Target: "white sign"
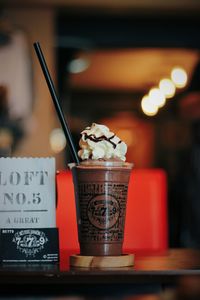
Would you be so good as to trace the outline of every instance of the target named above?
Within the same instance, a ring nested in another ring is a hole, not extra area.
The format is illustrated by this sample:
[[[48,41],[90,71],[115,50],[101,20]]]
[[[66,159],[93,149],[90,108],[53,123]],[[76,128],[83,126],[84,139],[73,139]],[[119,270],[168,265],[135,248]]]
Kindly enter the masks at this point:
[[[43,228],[56,227],[56,219],[55,212],[56,214],[55,195],[55,158],[0,158],[0,228]]]

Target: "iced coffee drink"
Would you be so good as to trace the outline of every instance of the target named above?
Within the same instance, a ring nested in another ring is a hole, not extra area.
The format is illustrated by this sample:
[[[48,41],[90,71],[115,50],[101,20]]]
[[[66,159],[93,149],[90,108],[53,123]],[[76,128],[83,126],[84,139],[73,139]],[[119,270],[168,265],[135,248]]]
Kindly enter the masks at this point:
[[[129,179],[133,164],[125,162],[126,158],[127,147],[125,143],[105,126],[94,123],[81,132],[81,138],[79,143],[80,147],[78,154],[82,162],[78,165],[71,165],[75,190],[77,213],[78,235],[81,255],[102,256],[117,256],[122,254],[122,249],[124,234],[124,228],[128,187]]]

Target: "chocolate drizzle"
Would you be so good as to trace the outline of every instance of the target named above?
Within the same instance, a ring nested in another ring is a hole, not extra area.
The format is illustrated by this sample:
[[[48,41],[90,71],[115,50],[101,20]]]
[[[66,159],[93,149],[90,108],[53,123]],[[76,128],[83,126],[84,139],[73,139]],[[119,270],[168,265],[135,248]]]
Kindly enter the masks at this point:
[[[84,136],[85,140],[88,139],[96,143],[101,142],[99,141],[104,141],[104,140],[110,143],[110,145],[111,143],[114,149],[115,149],[118,143],[119,145],[122,141],[121,140],[116,144],[112,141],[111,141],[115,136],[115,134],[109,138],[108,138],[104,135],[103,135],[99,137],[97,137],[93,134],[88,135],[87,133],[84,133]]]

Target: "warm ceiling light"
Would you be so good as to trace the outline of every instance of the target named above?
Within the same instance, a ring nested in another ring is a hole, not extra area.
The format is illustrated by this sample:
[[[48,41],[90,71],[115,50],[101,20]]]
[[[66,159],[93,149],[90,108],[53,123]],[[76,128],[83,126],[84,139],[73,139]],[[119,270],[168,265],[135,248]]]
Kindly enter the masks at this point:
[[[66,144],[66,139],[64,134],[62,130],[63,129],[57,128],[55,130],[54,128],[50,134],[50,137],[49,137],[51,149],[52,149],[54,153],[58,153],[62,151],[65,148]]]
[[[156,106],[160,107],[164,106],[164,105],[166,101],[164,94],[159,90],[161,89],[156,88],[152,88],[149,93],[149,97],[153,103],[155,103]]]
[[[169,79],[165,78],[166,79],[162,79],[159,84],[159,87],[161,91],[165,96],[167,98],[172,98],[175,94],[176,88],[173,82]]]
[[[157,114],[158,110],[158,107],[147,95],[143,97],[141,103],[141,107],[144,113],[148,116],[153,116]]]
[[[187,83],[188,77],[186,71],[182,68],[176,67],[178,68],[174,68],[171,73],[171,78],[174,83],[176,87],[181,88],[185,87]]]

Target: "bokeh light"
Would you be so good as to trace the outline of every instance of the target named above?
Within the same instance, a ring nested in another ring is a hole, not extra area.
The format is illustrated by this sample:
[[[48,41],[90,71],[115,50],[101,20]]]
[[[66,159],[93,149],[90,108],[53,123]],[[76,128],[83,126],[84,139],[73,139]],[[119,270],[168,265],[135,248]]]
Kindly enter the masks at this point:
[[[171,73],[171,78],[174,83],[176,87],[181,88],[185,87],[187,83],[188,79],[187,73],[186,72],[183,68],[177,67],[178,68],[174,68]]]
[[[89,67],[90,63],[88,58],[78,58],[73,60],[69,63],[68,67],[68,71],[71,73],[75,74],[80,73],[84,71]]]
[[[54,153],[58,153],[62,151],[65,148],[66,144],[66,139],[64,134],[62,130],[63,129],[57,128],[55,130],[54,128],[50,134],[50,135],[49,139],[51,148]]]
[[[150,98],[146,95],[142,98],[141,105],[142,111],[148,116],[153,116],[157,114],[158,110],[158,106],[153,102],[151,98]]]
[[[176,89],[175,84],[172,82],[173,81],[167,78],[165,78],[161,80],[159,84],[159,88],[163,94],[164,94],[166,98],[172,98],[175,94]]]
[[[152,88],[149,92],[149,97],[153,103],[155,103],[156,106],[160,107],[164,106],[164,105],[166,101],[164,94],[159,90],[161,89],[156,88]]]

